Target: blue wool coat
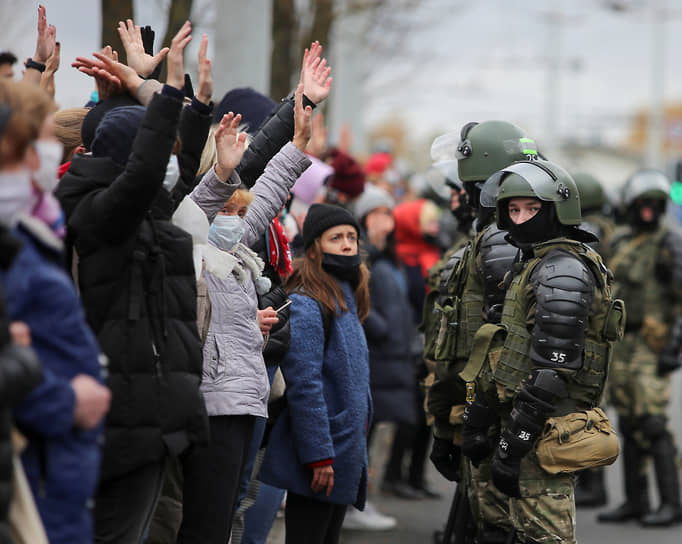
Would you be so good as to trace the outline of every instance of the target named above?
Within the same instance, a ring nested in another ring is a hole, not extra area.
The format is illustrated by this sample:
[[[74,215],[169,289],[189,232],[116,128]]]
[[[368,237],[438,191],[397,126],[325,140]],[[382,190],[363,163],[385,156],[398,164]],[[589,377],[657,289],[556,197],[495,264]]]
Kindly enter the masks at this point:
[[[342,286],[348,311],[333,317],[326,351],[322,316],[317,302],[311,298],[298,294],[289,295],[292,301],[290,314],[291,336],[290,348],[280,366],[287,385],[287,406],[277,420],[271,434],[259,477],[264,483],[323,501],[338,504],[353,504],[360,509],[364,508],[367,484],[367,430],[371,415],[371,397],[369,391],[368,349],[350,285],[343,281]],[[308,464],[333,457],[334,487],[328,498],[324,491],[316,494],[311,490],[312,470],[307,468]]]
[[[83,544],[92,542],[92,520],[89,508],[96,487],[99,471],[101,426],[88,432],[73,427],[75,396],[69,381],[78,374],[87,374],[100,379],[99,348],[94,336],[86,322],[84,313],[72,282],[63,268],[57,264],[61,257],[56,246],[50,239],[51,234],[33,220],[30,229],[20,226],[13,233],[24,243],[22,249],[10,268],[0,275],[10,319],[25,322],[30,328],[33,348],[40,359],[44,379],[15,410],[15,422],[28,439],[28,445],[22,455],[22,461],[50,542],[55,543]]]

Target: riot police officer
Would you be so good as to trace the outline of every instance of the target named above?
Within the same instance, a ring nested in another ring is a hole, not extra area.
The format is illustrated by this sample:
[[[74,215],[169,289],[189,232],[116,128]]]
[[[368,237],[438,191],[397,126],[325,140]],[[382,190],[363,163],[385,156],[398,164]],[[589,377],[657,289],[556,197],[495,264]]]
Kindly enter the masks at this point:
[[[487,336],[492,348],[497,332],[502,338],[497,345],[493,364],[492,350],[488,351],[488,372],[482,372],[479,342],[462,374],[479,377],[471,384],[474,400],[472,413],[478,418],[483,410],[475,405],[482,402],[494,407],[501,422],[500,436],[492,457],[491,474],[494,485],[510,498],[509,508],[516,532],[516,542],[575,542],[574,470],[594,465],[596,458],[613,462],[617,453],[617,440],[604,413],[598,407],[606,379],[611,344],[622,331],[622,301],[612,301],[610,289],[610,276],[599,255],[585,244],[596,240],[593,235],[578,228],[581,222],[580,202],[575,182],[563,168],[546,160],[517,162],[490,177],[481,191],[482,206],[496,206],[497,226],[508,231],[508,238],[520,250],[513,274],[507,277],[507,288],[499,327],[484,326],[476,337]],[[596,426],[601,432],[592,433],[596,441],[588,451],[576,451],[571,442],[579,439],[565,429],[592,429]],[[546,425],[562,429],[560,440],[553,440],[551,435],[538,446]]]
[[[622,194],[623,205],[628,225],[614,235],[610,267],[614,273],[618,295],[626,302],[627,318],[625,339],[615,349],[608,396],[619,417],[619,429],[622,435],[626,502],[614,510],[602,514],[597,518],[603,522],[620,522],[636,518],[645,526],[666,526],[682,520],[678,474],[675,459],[677,451],[667,424],[667,410],[670,399],[670,372],[680,367],[679,356],[682,339],[682,236],[664,224],[663,219],[667,205],[671,182],[661,173],[654,170],[641,170],[632,175],[625,183]],[[661,501],[659,509],[650,514],[647,481],[643,462],[646,456],[652,456]]]
[[[464,185],[467,203],[476,213],[475,226],[477,233],[471,242],[453,254],[441,271],[438,291],[430,293],[425,306],[424,322],[432,324],[425,329],[426,357],[431,356],[437,363],[436,379],[430,390],[427,402],[428,410],[434,418],[434,444],[430,458],[438,470],[451,481],[460,477],[461,453],[470,454],[467,447],[479,448],[478,442],[462,441],[462,425],[465,409],[465,385],[459,374],[469,358],[475,333],[485,322],[499,322],[504,292],[499,286],[504,276],[511,268],[517,249],[504,240],[504,234],[494,223],[494,210],[479,208],[480,188],[489,175],[515,162],[538,156],[535,144],[519,127],[502,120],[466,124],[459,134],[449,133],[437,139],[432,146],[432,155],[449,154],[457,160],[458,176]],[[478,521],[478,541],[483,542],[503,541],[512,529],[505,496],[486,485],[489,478],[489,464],[484,462],[474,468],[464,464],[468,496],[474,516]],[[435,312],[430,311],[429,304],[433,305]]]

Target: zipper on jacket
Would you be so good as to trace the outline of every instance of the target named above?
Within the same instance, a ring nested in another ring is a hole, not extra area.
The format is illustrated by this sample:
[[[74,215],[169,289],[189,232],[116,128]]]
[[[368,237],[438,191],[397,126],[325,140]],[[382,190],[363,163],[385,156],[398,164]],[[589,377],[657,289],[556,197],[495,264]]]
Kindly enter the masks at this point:
[[[161,365],[161,360],[160,355],[157,349],[156,343],[152,340],[151,344],[152,346],[153,354],[154,358],[154,362],[156,373],[159,378],[162,378],[163,376]]]

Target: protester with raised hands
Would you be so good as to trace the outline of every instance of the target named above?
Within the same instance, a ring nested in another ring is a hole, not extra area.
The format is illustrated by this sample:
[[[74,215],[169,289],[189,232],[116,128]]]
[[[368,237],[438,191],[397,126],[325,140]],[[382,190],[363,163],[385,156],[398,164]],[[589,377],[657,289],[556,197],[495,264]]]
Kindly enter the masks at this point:
[[[191,26],[188,21],[173,38],[168,57],[168,79],[161,92],[154,95],[146,110],[140,106],[115,108],[107,113],[96,128],[90,156],[78,155],[61,181],[57,193],[66,214],[69,234],[79,258],[78,281],[89,321],[109,359],[110,386],[113,394],[112,407],[107,423],[102,472],[95,505],[96,542],[140,543],[161,489],[165,458],[178,455],[207,439],[206,413],[199,387],[201,375],[201,345],[196,326],[196,291],[191,236],[170,222],[173,207],[167,168],[181,121],[184,75],[181,53],[191,38]],[[129,67],[96,53],[93,59],[76,59],[79,69],[120,83],[128,93],[135,93],[143,80]],[[207,135],[209,120],[196,103],[188,108],[195,131]],[[192,158],[198,163],[203,140],[198,141],[199,154]]]
[[[271,282],[262,276],[264,262],[249,248],[261,237],[288,198],[289,190],[310,162],[303,152],[310,136],[311,107],[303,107],[303,85],[299,84],[295,96],[295,129],[293,142],[288,144],[271,160],[251,191],[238,191],[226,201],[218,195],[228,187],[223,180],[237,181],[239,175],[235,171],[243,153],[244,136],[236,132],[240,117],[229,114],[224,117],[216,134],[217,162],[189,197],[204,211],[211,225],[208,235],[209,244],[203,255],[202,275],[206,282],[211,306],[211,315],[204,347],[202,389],[210,422],[211,440],[207,446],[195,448],[183,460],[184,475],[183,518],[177,542],[223,544],[229,539],[233,512],[236,504],[242,472],[248,459],[256,418],[266,418],[269,383],[262,352],[264,335],[277,320],[273,307],[258,310],[258,296],[268,292]]]

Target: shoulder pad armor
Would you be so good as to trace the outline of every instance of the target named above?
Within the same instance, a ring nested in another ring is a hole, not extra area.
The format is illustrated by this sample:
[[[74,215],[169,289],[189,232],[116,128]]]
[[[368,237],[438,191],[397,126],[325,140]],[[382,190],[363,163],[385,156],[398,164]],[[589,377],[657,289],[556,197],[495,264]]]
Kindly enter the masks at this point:
[[[500,230],[496,225],[492,225],[483,232],[479,245],[478,256],[476,260],[477,269],[483,279],[485,312],[489,322],[499,322],[506,289],[500,286],[508,272],[512,270],[515,259],[519,250],[505,239],[507,232]]]
[[[531,274],[530,281],[535,295],[536,303],[535,323],[532,333],[531,358],[536,365],[542,367],[576,370],[582,368],[582,355],[589,313],[593,300],[596,283],[593,274],[586,263],[580,257],[558,249],[549,253],[539,262]]]
[[[453,274],[456,270],[469,244],[466,244],[454,253],[448,260],[442,269],[440,274],[439,291],[442,294],[446,294],[448,290]]]

